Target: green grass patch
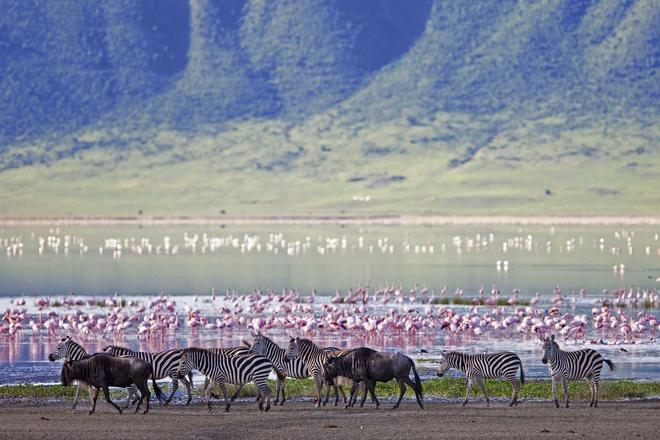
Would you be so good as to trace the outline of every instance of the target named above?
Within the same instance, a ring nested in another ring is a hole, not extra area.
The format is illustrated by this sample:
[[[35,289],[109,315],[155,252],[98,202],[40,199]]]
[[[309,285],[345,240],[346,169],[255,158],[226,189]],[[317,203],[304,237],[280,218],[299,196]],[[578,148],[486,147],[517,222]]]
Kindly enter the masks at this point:
[[[660,382],[638,382],[627,380],[612,380],[601,382],[600,400],[640,399],[660,396]],[[75,386],[21,384],[0,387],[0,398],[51,398],[72,399],[75,393]],[[461,377],[423,380],[424,393],[425,397],[448,398],[465,398],[467,381]],[[311,379],[286,380],[286,398],[313,398],[316,394],[316,387]],[[521,398],[544,399],[548,401],[551,397],[551,385],[549,381],[535,381],[527,381],[521,391]],[[501,380],[487,380],[486,385],[490,397],[509,398],[511,394],[511,387],[508,382]],[[570,400],[589,400],[589,390],[585,381],[576,381],[569,384]],[[399,392],[398,384],[394,381],[387,383],[378,383],[376,390],[378,397],[397,397]],[[247,398],[256,396],[256,387],[252,384],[248,384],[241,390],[240,397]],[[125,392],[113,389],[113,398],[126,396]],[[473,396],[481,397],[481,393],[476,385],[473,389]],[[228,384],[227,389],[231,396],[237,387]],[[169,391],[169,384],[160,386],[167,395]],[[414,394],[409,388],[406,393],[406,397],[413,398]],[[274,395],[275,382],[271,380],[269,384]],[[197,388],[194,392],[194,396],[201,396],[201,389]],[[560,386],[558,387],[559,399],[564,398]],[[83,389],[80,396],[84,396],[88,393]],[[216,394],[221,395],[220,389],[216,387]],[[185,395],[185,390],[180,389]]]
[[[448,305],[477,305],[482,306],[486,305],[484,298],[453,297],[444,297],[433,300],[433,304]],[[497,300],[495,306],[511,306],[508,302],[509,298],[501,298]],[[526,306],[530,304],[528,300],[518,299],[514,306]]]

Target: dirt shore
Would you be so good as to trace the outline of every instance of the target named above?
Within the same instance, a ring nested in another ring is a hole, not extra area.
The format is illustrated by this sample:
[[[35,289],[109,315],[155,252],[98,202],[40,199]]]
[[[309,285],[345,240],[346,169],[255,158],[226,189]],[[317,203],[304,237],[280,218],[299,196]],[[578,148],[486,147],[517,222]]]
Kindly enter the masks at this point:
[[[337,216],[330,215],[252,216],[193,217],[32,217],[0,217],[0,226],[31,226],[38,225],[61,226],[103,226],[126,225],[165,226],[205,225],[371,225],[403,226],[422,225],[431,226],[464,225],[538,225],[542,226],[579,225],[595,225],[604,226],[623,225],[627,226],[642,225],[660,225],[660,216],[648,215],[632,216],[616,215],[590,216],[568,215],[546,216],[514,215],[466,215],[462,216],[436,215],[364,215]]]
[[[267,439],[284,438],[291,439],[324,438],[436,439],[440,438],[463,439],[489,439],[558,438],[613,439],[658,438],[660,401],[656,400],[633,402],[603,402],[598,409],[589,408],[584,402],[575,402],[572,408],[555,409],[549,402],[527,402],[514,409],[498,401],[487,408],[481,402],[464,408],[454,403],[427,403],[425,410],[420,410],[414,403],[405,403],[396,411],[390,410],[391,402],[384,402],[379,411],[372,406],[361,409],[325,408],[316,410],[310,402],[290,402],[267,413],[260,413],[253,402],[237,402],[228,413],[224,413],[220,404],[215,405],[210,414],[198,403],[190,407],[176,406],[164,408],[155,403],[149,415],[119,414],[99,399],[96,415],[87,416],[88,402],[83,402],[75,414],[71,412],[68,403],[47,403],[16,401],[0,401],[0,439],[91,439],[108,438],[137,439],[154,438],[156,430],[158,439],[193,439],[232,438]]]

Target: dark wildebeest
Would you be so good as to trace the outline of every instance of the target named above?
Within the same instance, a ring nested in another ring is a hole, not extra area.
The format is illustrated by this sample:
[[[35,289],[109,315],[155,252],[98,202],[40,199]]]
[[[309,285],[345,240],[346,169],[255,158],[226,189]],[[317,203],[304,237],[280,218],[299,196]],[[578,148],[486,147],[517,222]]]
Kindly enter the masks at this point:
[[[423,392],[421,382],[412,359],[400,353],[389,353],[379,352],[366,347],[346,351],[336,356],[330,356],[324,363],[325,380],[331,380],[338,376],[343,376],[353,380],[353,385],[347,407],[354,405],[353,398],[360,382],[364,382],[367,390],[371,395],[374,403],[379,407],[379,402],[375,394],[375,382],[387,382],[396,378],[400,388],[400,395],[393,409],[398,408],[406,389],[406,383],[414,390],[418,405],[423,409]],[[411,368],[414,374],[415,383],[409,377]],[[361,399],[361,407],[366,399],[366,391]]]
[[[136,414],[146,397],[146,407],[144,414],[148,413],[149,407],[150,392],[147,385],[147,381],[152,375],[151,367],[146,361],[131,357],[117,357],[104,353],[98,353],[76,361],[66,361],[63,365],[61,373],[61,384],[67,386],[75,381],[95,387],[93,394],[93,406],[89,414],[94,414],[99,391],[99,389],[103,389],[106,401],[122,414],[122,409],[110,400],[109,393],[109,387],[127,387],[134,384],[141,393],[141,397],[135,410]],[[157,393],[160,390],[153,379],[153,385]]]

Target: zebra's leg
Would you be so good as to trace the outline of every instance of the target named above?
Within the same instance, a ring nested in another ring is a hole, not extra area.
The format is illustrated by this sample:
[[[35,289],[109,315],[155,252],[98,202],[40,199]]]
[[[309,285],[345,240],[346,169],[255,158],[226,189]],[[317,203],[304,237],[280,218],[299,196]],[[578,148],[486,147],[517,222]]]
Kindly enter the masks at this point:
[[[462,406],[466,406],[469,400],[469,396],[471,395],[472,390],[473,382],[472,378],[468,378],[467,388],[465,401],[463,402]]]
[[[316,402],[315,407],[320,408],[321,406],[321,402],[322,398],[321,396],[322,392],[323,380],[321,376],[317,374],[314,377],[316,385],[316,389],[317,393],[316,392],[317,397],[317,401]]]
[[[92,391],[93,395],[91,396],[92,398],[93,405],[91,410],[88,413],[88,415],[92,415],[95,411],[99,390],[98,388],[94,388],[94,391]]]
[[[344,390],[342,385],[338,385],[340,386],[338,388],[342,396],[344,403],[346,402],[347,398],[347,397]],[[338,406],[338,402],[339,402],[338,396],[336,396],[334,406]]]
[[[511,382],[513,392],[512,396],[512,400],[510,404],[509,405],[510,407],[516,405],[517,407],[518,403],[518,398],[520,390],[520,383],[517,379],[513,378],[514,379],[510,379],[510,384]]]
[[[585,380],[587,383],[589,387],[590,393],[590,397],[589,401],[590,407],[593,407],[594,401],[594,395],[593,382],[592,377],[588,376]]]
[[[203,385],[203,389],[206,390],[210,382],[209,378],[205,376],[205,380]],[[210,394],[210,398],[217,399],[219,399],[219,396],[216,394],[215,393],[213,389],[212,389]]]
[[[325,398],[323,402],[322,406],[326,406],[328,401],[329,401],[330,392],[330,388],[331,386],[330,382],[326,382],[326,393]],[[336,400],[338,400],[338,396],[336,396]],[[335,390],[336,392],[336,389]]]
[[[107,402],[111,405],[121,414],[123,413],[122,409],[117,405],[110,399],[109,388],[108,386],[104,386],[103,389],[104,394],[106,402]]]
[[[164,402],[164,406],[167,406],[170,402],[178,389],[178,383],[179,381],[177,372],[174,369],[170,375],[170,377],[172,381],[172,391],[169,396]]]
[[[231,397],[230,401],[233,403],[235,399],[239,397],[241,391],[244,385],[245,384],[239,384],[237,389],[233,395]],[[259,389],[257,389],[257,402],[259,399]]]
[[[398,408],[403,397],[405,393],[406,389],[405,381],[402,379],[397,379],[400,388],[400,392],[399,397],[396,403],[392,408],[392,409],[396,409]]]
[[[207,380],[204,385],[205,385],[204,389],[205,401],[206,404],[209,412],[211,411],[210,396],[211,398],[212,390],[215,385],[215,383]]]
[[[222,391],[225,402],[225,412],[229,412],[229,410],[231,406],[231,401],[229,400],[225,382],[223,381],[219,383],[219,385]]]
[[[597,378],[594,378],[594,407],[596,407],[598,406],[599,388],[599,378],[595,377]]]
[[[188,381],[186,377],[185,376],[180,379],[186,388],[188,396],[188,401],[187,399],[186,405],[189,405],[192,399],[192,384]]]
[[[285,398],[285,379],[283,379],[281,383],[281,395],[282,397],[280,402],[280,406],[282,406],[284,403],[286,399]]]
[[[259,409],[262,411],[269,411],[271,407],[271,391],[266,382],[261,383],[257,384],[257,392],[259,396]],[[266,405],[264,409],[264,401],[266,401]]]
[[[563,377],[562,380],[562,386],[564,394],[565,400],[565,407],[568,408],[569,408],[569,403],[568,384],[568,379],[565,377]]]
[[[72,405],[72,410],[73,412],[76,408],[78,401],[81,385],[82,384],[78,383],[77,386],[74,398],[73,407]],[[92,395],[91,387],[89,385],[88,387],[88,392],[90,393],[90,398]]]
[[[131,403],[133,391],[132,386],[130,386],[126,388],[128,394],[127,395],[127,399],[123,409],[128,409]]]
[[[485,385],[484,380],[482,377],[478,376],[476,379],[478,385],[481,390],[483,395],[484,395],[486,402],[488,408],[489,405],[489,398],[487,390]]]
[[[280,390],[281,392],[282,384],[282,380],[278,375],[276,383],[276,398],[274,401],[274,405],[277,406],[279,402]]]
[[[556,379],[553,375],[551,383],[552,397],[554,404],[556,408],[559,408],[559,405],[557,397],[557,388]]]

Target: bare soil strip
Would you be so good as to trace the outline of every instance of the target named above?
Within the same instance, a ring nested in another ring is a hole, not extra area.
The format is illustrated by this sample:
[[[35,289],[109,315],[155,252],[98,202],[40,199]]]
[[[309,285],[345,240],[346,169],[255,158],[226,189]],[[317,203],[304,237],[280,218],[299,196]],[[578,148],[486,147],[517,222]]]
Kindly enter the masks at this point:
[[[57,403],[0,401],[0,439],[95,439],[102,438],[143,439],[147,438],[172,439],[209,439],[213,438],[254,439],[364,438],[395,439],[525,439],[529,438],[634,439],[658,439],[659,428],[660,400],[629,402],[603,402],[599,408],[590,408],[583,402],[575,402],[572,407],[555,409],[550,402],[526,402],[513,409],[500,402],[494,403],[487,409],[483,403],[476,403],[464,408],[454,403],[427,403],[425,410],[420,410],[414,403],[405,403],[396,411],[390,410],[391,402],[384,402],[379,411],[370,404],[363,409],[346,409],[333,407],[317,409],[309,402],[288,402],[282,407],[273,407],[269,413],[260,413],[253,402],[243,401],[234,405],[229,413],[224,413],[222,404],[216,403],[210,414],[199,403],[189,407],[180,406],[164,407],[154,404],[149,415],[127,413],[120,415],[99,398],[96,415],[88,416],[89,402],[81,402],[76,413],[72,413],[67,402]]]

